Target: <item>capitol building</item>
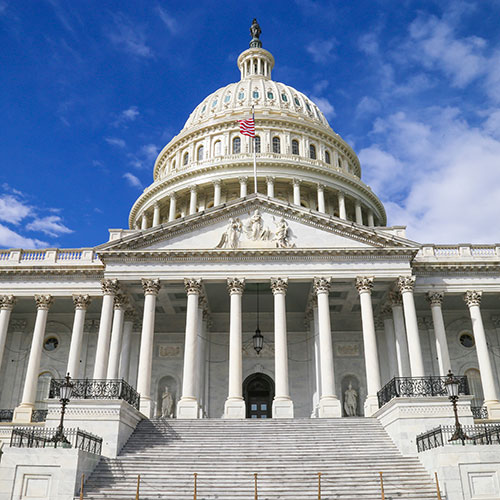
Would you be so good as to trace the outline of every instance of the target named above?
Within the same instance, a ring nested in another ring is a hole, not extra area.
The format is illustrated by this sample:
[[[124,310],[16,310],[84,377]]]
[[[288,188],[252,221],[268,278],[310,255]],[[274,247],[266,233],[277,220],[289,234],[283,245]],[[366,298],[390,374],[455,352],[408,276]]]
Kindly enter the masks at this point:
[[[162,437],[173,431],[190,443],[189,431],[217,435],[264,434],[268,446],[295,427],[305,436],[337,434],[370,443],[373,428],[373,446],[386,447],[411,471],[390,483],[396,465],[379,464],[387,478],[386,498],[436,499],[435,471],[443,497],[449,500],[500,499],[500,402],[500,244],[426,244],[407,239],[404,226],[389,226],[383,203],[362,179],[362,165],[353,149],[330,125],[318,106],[304,94],[271,78],[276,59],[262,45],[260,28],[254,20],[250,45],[237,59],[238,80],[211,93],[192,111],[181,131],[161,150],[153,166],[153,180],[131,207],[127,228],[109,229],[109,241],[91,249],[0,249],[0,444],[0,499],[68,500],[79,495],[81,472],[86,472],[87,498],[132,498],[136,486],[124,493],[98,479],[109,469],[121,470],[121,484],[132,484],[144,464],[142,498],[193,498],[191,494],[161,492],[144,454],[129,477],[124,464],[141,454],[140,442],[155,433]],[[42,430],[58,426],[61,412],[60,394],[67,373],[75,385],[65,411],[64,428],[78,428],[102,439],[102,458],[78,449],[15,447],[15,428]],[[443,429],[439,447],[424,433],[456,424],[444,381],[450,369],[460,382],[457,414],[469,439],[491,428],[498,438],[491,443],[450,443]],[[323,499],[379,499],[381,493],[343,493],[326,480],[337,468],[326,461],[333,444],[325,448],[324,474]],[[209,488],[202,493],[202,464],[185,470],[199,473],[199,498],[245,498]],[[272,489],[260,499],[318,499],[318,492],[273,496]],[[255,138],[241,133],[239,124],[254,114]],[[377,492],[380,470],[359,465],[359,474],[373,474]],[[365,462],[375,463],[376,448]],[[363,457],[362,447],[349,452]],[[166,480],[170,465],[163,465]]]

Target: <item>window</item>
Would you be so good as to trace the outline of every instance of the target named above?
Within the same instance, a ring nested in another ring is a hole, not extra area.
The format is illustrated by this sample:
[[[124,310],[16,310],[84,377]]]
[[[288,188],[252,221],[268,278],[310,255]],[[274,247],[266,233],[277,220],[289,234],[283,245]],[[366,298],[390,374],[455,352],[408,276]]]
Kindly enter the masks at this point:
[[[341,168],[342,168],[342,162],[340,158],[338,160],[338,167]]]
[[[221,141],[216,141],[214,147],[214,155],[216,156],[220,156],[221,154]]]
[[[280,139],[279,137],[275,137],[272,139],[272,143],[273,153],[280,153]]]
[[[190,153],[186,152],[183,157],[183,166],[186,166],[189,162],[189,154]]]
[[[274,99],[274,95],[273,92],[269,91],[267,93],[267,97],[270,99]]]
[[[331,159],[329,151],[325,151],[325,161],[328,165],[329,164],[331,163]]]
[[[296,97],[295,96],[294,101],[297,106],[300,106],[300,102],[298,98]]]
[[[475,341],[473,335],[469,332],[464,332],[460,334],[459,339],[461,345],[466,348],[470,348],[474,346],[475,345]]]
[[[44,344],[44,350],[48,351],[52,351],[56,350],[59,344],[59,340],[55,337],[49,337],[45,339]]]
[[[175,170],[176,168],[176,163],[175,159],[172,163],[172,170]]]
[[[260,136],[255,136],[254,142],[255,146],[255,151],[256,153],[260,153],[261,151],[261,141]]]
[[[232,150],[233,154],[239,154],[241,151],[241,140],[239,137],[235,137],[233,140],[232,144],[233,146]]]
[[[292,142],[292,154],[295,155],[299,155],[299,141],[295,139],[293,139]]]
[[[282,93],[281,96],[281,97],[283,101],[284,102],[288,102],[288,99],[286,94]]]
[[[198,149],[197,154],[197,159],[198,161],[202,161],[204,158],[204,146],[200,146]]]
[[[309,112],[311,112],[312,111],[310,106],[306,101],[306,107]]]
[[[224,102],[227,103],[230,101],[231,97],[231,95],[226,95],[224,99]]]
[[[240,91],[238,95],[238,99],[242,100],[243,98],[244,100],[245,95],[243,91]]]
[[[309,147],[310,158],[312,159],[316,159],[316,149],[315,145],[312,145],[312,143]]]
[[[206,103],[202,108],[201,113],[203,114],[205,112],[206,108]]]
[[[216,106],[218,102],[218,101],[216,98],[212,103],[212,108]]]
[[[258,99],[260,94],[259,93],[258,91],[253,91],[253,94],[252,95],[254,99]]]

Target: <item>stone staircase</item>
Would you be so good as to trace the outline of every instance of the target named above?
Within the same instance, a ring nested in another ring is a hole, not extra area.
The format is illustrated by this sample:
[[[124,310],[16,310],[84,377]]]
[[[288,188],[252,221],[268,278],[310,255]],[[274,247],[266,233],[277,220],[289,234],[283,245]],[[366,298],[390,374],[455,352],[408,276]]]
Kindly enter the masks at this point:
[[[85,499],[135,499],[137,475],[141,475],[140,500],[162,499],[193,500],[193,473],[197,472],[198,500],[254,500],[254,473],[258,473],[258,500],[318,500],[318,472],[322,473],[322,500],[381,500],[379,471],[384,472],[385,500],[408,499],[428,500],[437,498],[435,487],[430,477],[416,458],[405,458],[400,453],[377,420],[365,418],[345,418],[339,419],[249,420],[142,420],[117,459],[103,458],[85,486]]]

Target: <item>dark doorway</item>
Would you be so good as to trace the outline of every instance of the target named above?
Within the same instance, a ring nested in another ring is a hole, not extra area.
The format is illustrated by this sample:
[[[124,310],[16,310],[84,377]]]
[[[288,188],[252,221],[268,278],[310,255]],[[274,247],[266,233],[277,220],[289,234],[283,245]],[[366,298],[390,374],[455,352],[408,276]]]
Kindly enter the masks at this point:
[[[246,406],[246,418],[260,419],[272,418],[272,403],[274,396],[274,382],[270,377],[262,373],[254,373],[246,378],[243,384],[243,389]]]

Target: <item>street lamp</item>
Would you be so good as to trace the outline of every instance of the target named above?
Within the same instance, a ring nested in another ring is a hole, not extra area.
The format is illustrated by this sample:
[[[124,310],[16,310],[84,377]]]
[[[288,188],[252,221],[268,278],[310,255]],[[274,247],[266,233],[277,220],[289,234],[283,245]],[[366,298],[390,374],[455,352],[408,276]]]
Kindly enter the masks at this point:
[[[60,422],[56,432],[52,439],[56,448],[58,443],[60,443],[64,446],[65,445],[70,445],[70,443],[64,434],[64,430],[63,425],[66,405],[67,405],[71,397],[73,388],[73,384],[70,380],[71,378],[68,372],[63,383],[60,387],[60,391],[61,413]]]
[[[461,440],[463,445],[465,445],[465,439],[469,439],[467,435],[464,432],[458,418],[457,406],[457,402],[459,398],[459,380],[455,377],[450,369],[445,382],[445,386],[450,400],[452,402],[455,420],[455,430],[449,441]]]

